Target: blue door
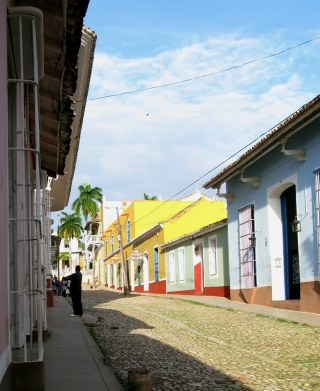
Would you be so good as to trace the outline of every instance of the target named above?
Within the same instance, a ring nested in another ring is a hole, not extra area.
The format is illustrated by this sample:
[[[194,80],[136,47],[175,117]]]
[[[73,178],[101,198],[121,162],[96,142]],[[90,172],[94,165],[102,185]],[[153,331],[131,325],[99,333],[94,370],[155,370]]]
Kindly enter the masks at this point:
[[[154,270],[155,282],[159,281],[159,260],[158,251],[158,247],[155,247],[154,250]]]

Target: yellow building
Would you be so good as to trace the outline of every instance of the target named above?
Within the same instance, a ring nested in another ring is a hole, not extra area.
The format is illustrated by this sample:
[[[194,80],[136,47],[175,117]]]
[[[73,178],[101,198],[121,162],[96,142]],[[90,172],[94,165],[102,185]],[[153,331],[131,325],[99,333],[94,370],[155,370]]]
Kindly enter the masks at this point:
[[[146,200],[133,202],[119,217],[119,225],[117,220],[104,231],[102,239],[105,243],[104,249],[105,277],[106,286],[117,289],[127,285],[131,291],[162,293],[166,293],[166,279],[165,256],[160,250],[160,246],[164,243],[226,218],[226,210],[224,201],[217,201],[201,198],[196,201],[152,201]],[[122,242],[123,251],[120,250]]]

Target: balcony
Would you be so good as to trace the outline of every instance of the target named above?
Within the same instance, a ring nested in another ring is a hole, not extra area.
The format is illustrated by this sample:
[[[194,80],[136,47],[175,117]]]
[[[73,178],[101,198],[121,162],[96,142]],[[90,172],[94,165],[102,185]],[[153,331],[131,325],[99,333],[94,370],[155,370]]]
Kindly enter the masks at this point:
[[[92,249],[96,247],[101,243],[101,239],[100,234],[96,234],[92,235],[93,234],[88,233],[85,239],[85,248],[90,251],[92,251]]]

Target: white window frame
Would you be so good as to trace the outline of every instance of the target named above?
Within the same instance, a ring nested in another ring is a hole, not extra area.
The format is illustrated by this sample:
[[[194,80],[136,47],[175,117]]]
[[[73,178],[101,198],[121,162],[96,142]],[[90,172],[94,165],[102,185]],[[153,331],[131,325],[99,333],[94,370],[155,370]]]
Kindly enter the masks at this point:
[[[175,284],[176,280],[175,260],[175,253],[176,252],[172,251],[168,253],[169,269],[169,278],[170,284]]]
[[[178,249],[178,258],[179,276],[179,280],[180,282],[184,282],[185,280],[185,247],[181,247],[179,248]]]
[[[114,237],[112,234],[111,239],[111,255],[114,251]]]
[[[213,236],[208,237],[208,268],[209,278],[211,279],[218,278],[218,263],[217,242],[217,236],[215,235],[211,235]]]

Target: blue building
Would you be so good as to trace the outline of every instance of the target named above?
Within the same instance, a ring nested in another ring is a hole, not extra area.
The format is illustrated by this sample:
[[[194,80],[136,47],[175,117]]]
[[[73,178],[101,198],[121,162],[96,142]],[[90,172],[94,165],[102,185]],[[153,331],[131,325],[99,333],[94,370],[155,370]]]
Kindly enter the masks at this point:
[[[230,283],[230,296],[232,300],[310,312],[320,313],[320,254],[320,136],[320,96],[317,96],[279,124],[235,161],[203,185],[206,189],[213,188],[218,189],[218,195],[226,197],[228,201],[228,236]],[[221,186],[225,186],[225,194],[220,194]]]

